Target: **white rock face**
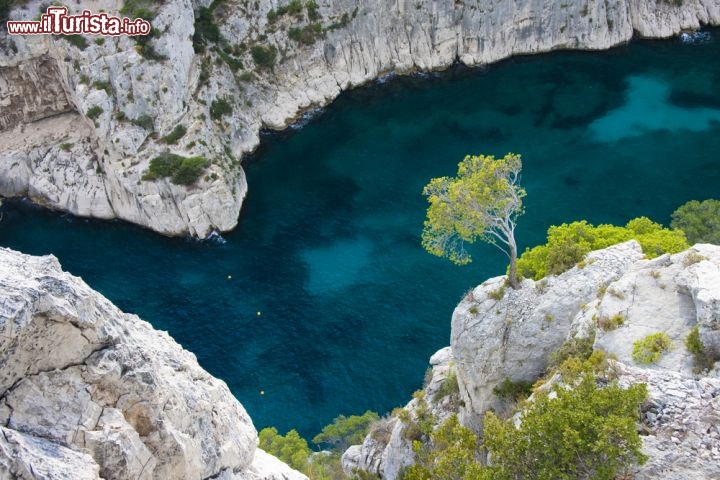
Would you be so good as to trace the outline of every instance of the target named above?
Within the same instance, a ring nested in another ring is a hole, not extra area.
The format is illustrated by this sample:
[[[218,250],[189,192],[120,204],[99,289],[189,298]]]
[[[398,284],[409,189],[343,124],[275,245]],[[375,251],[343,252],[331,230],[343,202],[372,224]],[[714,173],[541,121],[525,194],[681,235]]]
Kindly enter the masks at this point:
[[[200,368],[194,355],[184,350],[165,333],[160,332],[133,315],[124,314],[78,278],[62,272],[55,257],[33,257],[0,248],[0,421],[5,427],[0,438],[0,478],[7,471],[10,478],[201,479],[223,474],[223,478],[274,479],[301,479],[306,478],[256,448],[257,436],[249,416],[224,384]]]
[[[346,474],[350,476],[357,470],[364,470],[379,476],[383,479],[395,479],[404,467],[411,465],[415,462],[415,454],[412,448],[412,439],[407,436],[407,425],[395,416],[381,420],[366,437],[362,445],[355,445],[348,448],[342,456],[342,466]],[[446,383],[456,376],[455,362],[450,347],[445,347],[434,354],[430,359],[431,371],[422,392],[422,400],[414,398],[404,408],[412,422],[416,420],[421,400],[426,409],[435,419],[437,424],[442,423],[458,410],[460,399],[456,388],[442,392]]]
[[[618,364],[619,380],[621,385],[644,383],[648,386],[649,400],[643,408],[643,423],[648,428],[643,436],[643,453],[649,457],[647,463],[636,472],[635,478],[639,480],[659,479],[676,480],[702,480],[720,478],[720,378],[690,378],[681,374],[663,369],[650,369]]]
[[[645,259],[637,242],[631,241],[587,254],[583,263],[560,275],[548,277],[538,282],[524,279],[519,290],[505,288],[505,276],[489,279],[465,296],[453,313],[450,347],[439,351],[431,358],[432,376],[425,390],[425,398],[431,399],[450,371],[457,372],[460,401],[429,402],[430,409],[440,423],[453,413],[458,413],[463,424],[480,433],[482,416],[490,408],[500,411],[506,406],[492,391],[503,379],[534,381],[545,373],[551,354],[568,339],[595,336],[594,347],[614,356],[620,384],[647,383],[650,398],[643,408],[643,451],[650,459],[634,473],[637,479],[699,479],[720,478],[720,376],[717,365],[711,370],[696,374],[693,356],[685,347],[685,340],[693,327],[697,326],[705,353],[714,360],[720,359],[720,246],[699,244],[686,251],[649,260]],[[361,446],[352,446],[343,457],[343,467],[349,472],[357,468],[379,474],[385,480],[394,480],[402,467],[414,462],[414,456],[403,434],[405,426],[398,418],[387,421],[394,427],[388,441],[378,442],[369,435]],[[671,348],[652,364],[636,364],[632,357],[633,343],[650,333],[665,332],[672,341]],[[614,329],[602,329],[615,316],[621,316],[622,324]],[[405,408],[412,417],[419,403],[414,398]]]
[[[503,402],[492,391],[507,378],[513,381],[534,381],[544,373],[550,356],[567,338],[576,317],[583,316],[589,304],[594,301],[601,286],[618,279],[637,261],[643,257],[640,247],[634,240],[589,254],[584,268],[576,267],[561,275],[544,279],[538,282],[524,280],[517,291],[505,286],[505,277],[492,278],[476,288],[456,308],[453,314],[451,333],[451,348],[457,364],[460,393],[465,405],[461,417],[462,423],[480,432],[483,413],[491,408],[498,409],[503,408]]]
[[[326,105],[344,90],[390,73],[442,69],[458,60],[468,65],[483,65],[514,55],[565,49],[602,50],[628,41],[635,32],[645,37],[665,37],[706,24],[720,25],[720,0],[649,1],[643,0],[590,0],[586,2],[557,2],[549,0],[511,0],[435,2],[428,0],[333,0],[320,3],[318,19],[312,21],[304,11],[299,18],[286,14],[270,24],[267,12],[285,2],[262,0],[254,2],[227,1],[214,12],[222,34],[241,69],[233,72],[224,59],[208,49],[202,54],[193,53],[194,10],[210,1],[170,0],[159,5],[152,23],[159,34],[149,43],[162,60],[146,59],[139,54],[134,41],[124,37],[109,39],[99,46],[92,39],[83,51],[53,36],[0,36],[0,132],[0,171],[0,196],[26,195],[51,207],[93,217],[124,219],[169,235],[207,236],[214,230],[226,231],[234,227],[248,186],[238,160],[258,145],[260,127],[283,128],[306,109]],[[152,158],[165,151],[187,156],[201,155],[214,162],[196,184],[188,188],[164,180],[151,182],[141,180]],[[282,52],[273,70],[257,68],[250,53],[251,46],[272,46]],[[316,21],[326,32],[308,46],[287,37],[291,28],[305,28]],[[31,0],[10,12],[11,19],[28,20],[37,12],[41,0]],[[118,13],[122,0],[89,0],[81,7]],[[232,114],[214,120],[210,114],[212,103],[225,98],[233,108]],[[160,139],[181,123],[188,132],[176,145],[164,145]],[[57,128],[55,114],[74,111],[72,129]],[[87,119],[87,110],[96,106],[103,109],[97,119]],[[133,124],[144,116],[151,118],[152,127]],[[65,151],[57,146],[72,143]],[[32,136],[24,125],[36,130]]]

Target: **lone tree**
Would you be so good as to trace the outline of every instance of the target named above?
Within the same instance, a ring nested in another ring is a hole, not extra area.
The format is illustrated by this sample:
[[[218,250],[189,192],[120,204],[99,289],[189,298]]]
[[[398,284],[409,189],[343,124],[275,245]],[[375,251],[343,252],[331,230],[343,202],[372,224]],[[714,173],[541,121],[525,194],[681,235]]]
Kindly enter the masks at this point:
[[[516,269],[517,247],[514,235],[517,217],[523,213],[522,200],[527,192],[518,184],[522,165],[520,155],[509,153],[499,160],[492,156],[467,156],[459,163],[457,178],[444,177],[432,179],[423,191],[430,203],[422,235],[422,245],[429,253],[442,257],[446,257],[458,265],[468,264],[473,260],[465,248],[465,243],[472,244],[478,238],[497,247],[507,255],[510,262],[508,276],[511,288],[518,288]]]

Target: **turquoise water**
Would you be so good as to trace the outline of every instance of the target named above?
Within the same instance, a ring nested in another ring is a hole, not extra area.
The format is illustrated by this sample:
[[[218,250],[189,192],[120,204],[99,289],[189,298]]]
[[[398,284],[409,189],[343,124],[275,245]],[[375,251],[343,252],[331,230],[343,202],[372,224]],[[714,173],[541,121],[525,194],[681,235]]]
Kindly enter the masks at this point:
[[[6,202],[0,230],[0,244],[33,254],[55,253],[68,271],[80,276],[126,311],[139,314],[192,350],[206,369],[225,380],[260,428],[274,424],[282,431],[294,428],[311,437],[337,415],[360,413],[367,409],[384,412],[409,400],[411,392],[421,386],[429,355],[448,343],[451,312],[467,289],[504,270],[503,255],[485,244],[474,249],[475,263],[461,269],[423,252],[418,241],[427,204],[419,192],[431,177],[454,174],[459,160],[467,153],[503,154],[509,150],[524,155],[523,185],[527,188],[526,211],[516,232],[522,248],[541,242],[548,225],[578,219],[622,224],[640,214],[667,224],[671,212],[686,200],[719,197],[720,173],[720,42],[688,45],[676,41],[637,43],[605,53],[562,53],[509,60],[485,69],[456,69],[440,74],[397,79],[349,92],[302,128],[266,135],[260,149],[247,165],[250,192],[237,229],[225,235],[226,244],[165,238],[120,222],[90,221],[44,211],[19,202]]]

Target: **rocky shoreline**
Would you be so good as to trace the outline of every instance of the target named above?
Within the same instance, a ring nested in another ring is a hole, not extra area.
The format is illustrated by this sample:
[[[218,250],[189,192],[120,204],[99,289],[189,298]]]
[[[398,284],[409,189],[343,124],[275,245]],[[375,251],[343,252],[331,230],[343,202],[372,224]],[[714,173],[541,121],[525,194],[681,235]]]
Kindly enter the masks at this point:
[[[148,50],[126,37],[74,45],[61,37],[0,35],[0,104],[0,196],[24,196],[49,207],[88,217],[124,219],[167,235],[188,235],[199,238],[234,228],[248,187],[241,164],[243,156],[257,148],[261,128],[282,129],[307,110],[327,105],[343,91],[386,75],[445,69],[457,61],[469,66],[486,65],[513,55],[538,53],[562,49],[604,50],[638,37],[665,38],[706,25],[720,25],[720,0],[684,0],[681,5],[663,1],[618,0],[560,3],[536,0],[437,3],[378,0],[322,2],[316,9],[278,15],[280,5],[266,0],[252,3],[171,0],[155,8],[152,24],[156,31]],[[152,158],[166,152],[183,157],[203,157],[209,164],[195,182],[188,186],[165,179],[143,180]],[[207,43],[203,52],[194,52],[193,33],[202,25],[194,13],[209,7],[221,40]],[[28,19],[45,5],[36,0],[11,10],[10,19]],[[83,7],[117,13],[124,4],[116,0],[85,1]],[[166,139],[180,124],[186,131],[178,143],[167,143]],[[272,65],[264,66],[256,51],[275,52]],[[223,101],[224,115],[211,108]]]

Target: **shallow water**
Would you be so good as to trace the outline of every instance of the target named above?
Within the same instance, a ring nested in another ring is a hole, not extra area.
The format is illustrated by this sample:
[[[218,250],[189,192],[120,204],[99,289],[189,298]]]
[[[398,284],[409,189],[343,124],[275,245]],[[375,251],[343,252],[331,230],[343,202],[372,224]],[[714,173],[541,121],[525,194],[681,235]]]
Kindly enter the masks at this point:
[[[237,230],[225,235],[226,244],[165,238],[123,223],[90,221],[48,212],[16,202],[5,202],[0,244],[33,254],[55,253],[67,271],[82,277],[123,309],[137,314],[169,333],[195,354],[206,369],[225,380],[260,428],[275,424],[282,432],[294,427],[310,438],[337,415],[360,413],[367,409],[383,412],[406,402],[421,384],[429,355],[448,343],[451,312],[468,288],[504,271],[504,257],[492,247],[482,244],[473,250],[475,263],[461,268],[423,252],[419,241],[426,205],[420,191],[432,176],[453,175],[462,156],[473,152],[500,155],[510,151],[523,154],[527,212],[520,220],[517,234],[521,248],[542,242],[548,225],[579,219],[622,224],[641,214],[667,224],[671,211],[689,199],[718,198],[720,138],[720,32],[712,31],[712,41],[689,45],[678,41],[644,42],[602,53],[563,53],[512,59],[484,69],[456,68],[445,73],[397,79],[349,92],[301,129],[266,135],[247,168],[250,190]]]

